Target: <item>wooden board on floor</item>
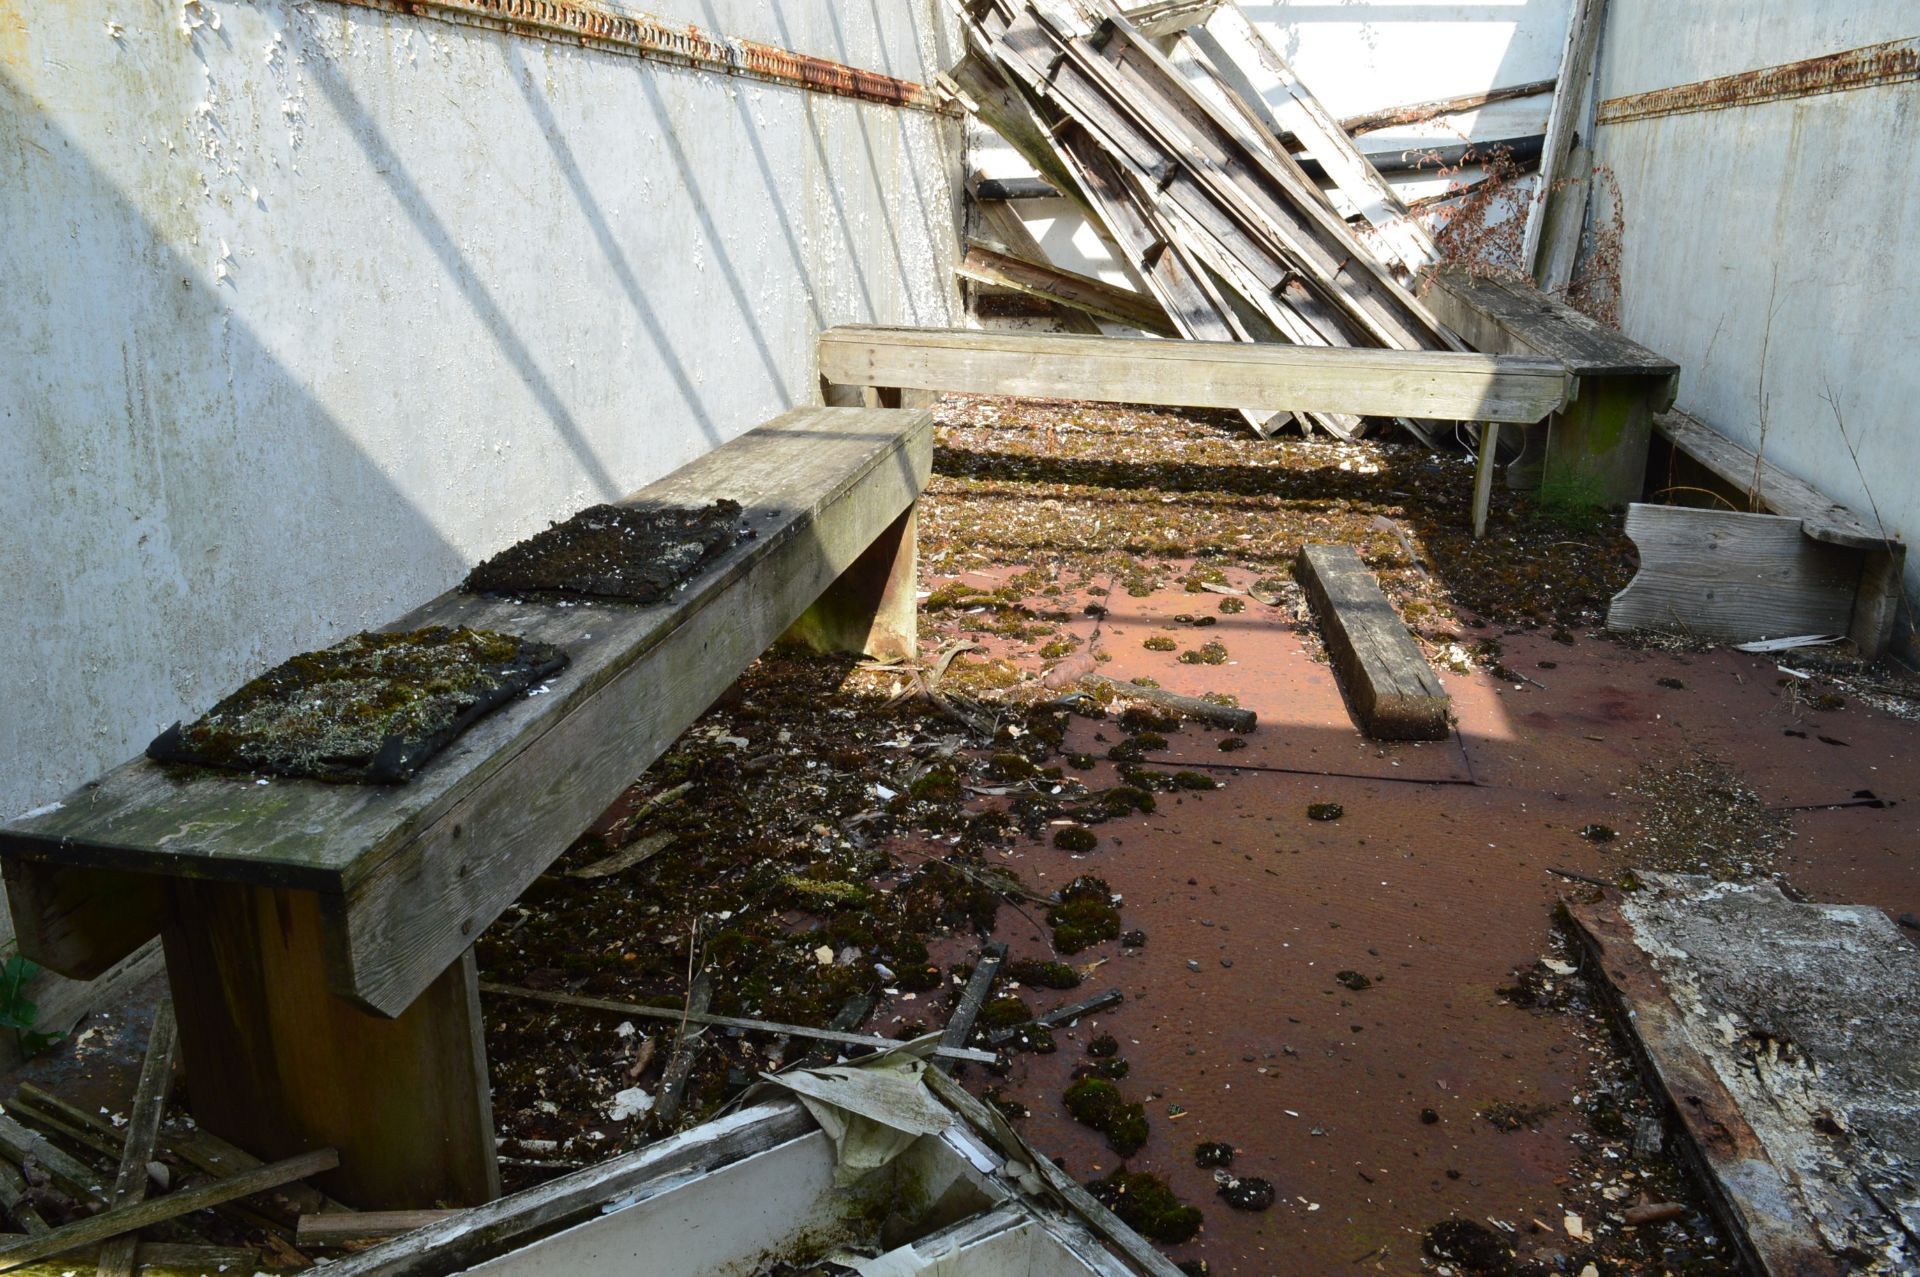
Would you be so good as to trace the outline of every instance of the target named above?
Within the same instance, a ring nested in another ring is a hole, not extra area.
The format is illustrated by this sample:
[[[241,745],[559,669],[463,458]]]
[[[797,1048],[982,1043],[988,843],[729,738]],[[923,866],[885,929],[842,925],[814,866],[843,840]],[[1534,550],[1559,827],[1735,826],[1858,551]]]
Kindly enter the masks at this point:
[[[1624,530],[1640,551],[1640,569],[1628,586],[1611,601],[1606,622],[1610,629],[1653,629],[1738,641],[1808,634],[1845,634],[1849,629],[1860,572],[1860,555],[1803,535],[1800,520],[1781,516],[1634,503],[1629,508]]]
[[[1564,367],[1551,359],[1445,351],[1405,351],[1002,332],[844,325],[825,331],[820,338],[820,375],[831,383],[958,392],[1196,407],[1286,409],[1478,421],[1537,422],[1564,405],[1571,381]]]
[[[1318,618],[1330,654],[1362,730],[1370,737],[1387,740],[1442,740],[1451,735],[1450,700],[1405,625],[1355,551],[1347,545],[1311,544],[1302,547],[1298,575]]]

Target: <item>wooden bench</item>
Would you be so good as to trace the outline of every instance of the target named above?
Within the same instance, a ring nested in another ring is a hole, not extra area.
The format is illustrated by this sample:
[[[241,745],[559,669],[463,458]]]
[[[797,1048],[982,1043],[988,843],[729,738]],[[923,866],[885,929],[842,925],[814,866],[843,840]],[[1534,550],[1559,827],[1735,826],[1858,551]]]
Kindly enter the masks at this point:
[[[400,1208],[486,1201],[500,1191],[472,945],[480,933],[784,631],[822,648],[904,656],[914,645],[915,502],[931,471],[931,414],[921,411],[799,409],[725,444],[629,498],[688,507],[733,498],[753,532],[667,599],[653,605],[532,603],[449,592],[396,621],[394,629],[456,624],[514,632],[561,646],[572,658],[548,691],[486,716],[404,786],[361,786],[171,771],[140,757],[0,833],[0,853],[22,952],[62,974],[89,979],[157,934],[162,935],[195,1117],[206,1127],[264,1158],[332,1145],[342,1157],[327,1190],[355,1205]]]
[[[903,389],[1202,408],[1286,410],[1470,421],[1537,422],[1566,405],[1571,386],[1566,369],[1548,358],[1447,351],[1408,351],[913,327],[841,326],[823,332],[819,345],[820,377],[830,400],[838,387],[864,387],[878,404],[896,404]]]
[[[1680,366],[1546,294],[1525,284],[1448,270],[1428,274],[1431,285],[1424,298],[1435,314],[1478,352],[1541,356],[1559,362],[1575,381],[1568,404],[1553,415],[1542,439],[1530,430],[1521,457],[1507,467],[1510,487],[1541,487],[1560,500],[1573,504],[1621,506],[1642,496],[1653,417],[1673,405]],[[1490,443],[1497,444],[1497,429],[1482,441],[1483,469]]]
[[[1843,633],[1853,640],[1862,658],[1877,659],[1892,641],[1901,596],[1906,547],[1812,487],[1685,413],[1673,410],[1654,418],[1655,431],[1675,452],[1663,488],[1676,494],[1719,497],[1732,509],[1636,505],[1630,509],[1627,530],[1642,550],[1641,570],[1609,609],[1609,625],[1621,628],[1673,628],[1739,640],[1810,633]]]

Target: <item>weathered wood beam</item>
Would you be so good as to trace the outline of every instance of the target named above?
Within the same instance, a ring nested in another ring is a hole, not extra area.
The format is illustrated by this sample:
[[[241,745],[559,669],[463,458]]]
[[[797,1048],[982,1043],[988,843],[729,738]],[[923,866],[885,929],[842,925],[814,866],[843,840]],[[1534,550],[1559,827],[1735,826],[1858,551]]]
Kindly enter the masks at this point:
[[[1156,39],[1174,35],[1206,22],[1226,0],[1158,0],[1158,2],[1122,10],[1120,14],[1146,37]]]
[[[1451,735],[1450,700],[1406,627],[1351,546],[1310,543],[1301,549],[1299,578],[1316,613],[1334,665],[1339,672],[1354,714],[1366,736],[1386,740],[1441,740]]]
[[[175,1049],[177,1040],[176,1025],[171,1003],[163,999],[156,1013],[128,1121],[116,1178],[109,1202],[114,1209],[136,1204],[145,1199],[159,1129],[173,1085]],[[104,1244],[97,1262],[98,1277],[130,1277],[134,1270],[138,1237],[130,1233],[113,1239]]]
[[[978,282],[998,286],[1072,307],[1087,314],[1162,336],[1178,336],[1178,331],[1159,304],[1148,296],[1017,254],[1004,245],[977,241],[971,242],[955,273]]]
[[[1605,24],[1606,0],[1575,0],[1541,158],[1539,186],[1528,206],[1522,241],[1520,268],[1528,277],[1537,277],[1549,202],[1567,202],[1572,196],[1555,189],[1563,174],[1576,132],[1582,127],[1593,78],[1599,43]],[[1585,186],[1579,192],[1584,199]]]
[[[1552,78],[1374,111],[1340,119],[1339,125],[1350,137],[1393,127],[1423,123],[1448,115],[1466,113],[1494,103],[1551,93],[1558,81]]]
[[[829,329],[820,338],[820,375],[844,385],[880,385],[942,391],[1198,407],[1238,406],[1461,420],[1538,421],[1566,403],[1570,378],[1558,362],[1534,358],[1445,351],[1401,351],[1234,343],[862,326]]]
[[[965,1047],[979,1013],[990,994],[993,983],[1007,955],[1007,947],[1004,943],[990,942],[984,946],[952,1015],[942,1034],[941,1046],[953,1048]],[[951,1064],[942,1060],[937,1067],[950,1070]]]

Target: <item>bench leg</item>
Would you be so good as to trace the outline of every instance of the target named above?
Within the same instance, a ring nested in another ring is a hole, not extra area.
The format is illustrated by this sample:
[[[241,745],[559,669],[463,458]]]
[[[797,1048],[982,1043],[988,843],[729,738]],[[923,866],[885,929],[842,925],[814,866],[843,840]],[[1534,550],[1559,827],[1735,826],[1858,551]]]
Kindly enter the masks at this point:
[[[1472,535],[1476,540],[1484,536],[1490,505],[1490,498],[1497,451],[1500,426],[1498,422],[1482,423],[1471,506]]]
[[[170,885],[172,909],[163,937],[192,1112],[201,1125],[259,1157],[273,1160],[325,1145],[339,1149],[341,1165],[318,1185],[354,1207],[395,1209],[472,1205],[500,1195],[477,980],[470,950],[397,1018],[389,1019],[361,1010],[328,990],[322,902],[311,892],[178,880]]]
[[[786,632],[785,639],[822,653],[857,653],[881,659],[913,659],[917,653],[917,506],[909,506]]]
[[[1666,389],[1667,379],[1635,376],[1603,377],[1585,377],[1579,395],[1567,408],[1551,419],[1543,473],[1543,500],[1576,508],[1598,506],[1619,507],[1640,499],[1643,491],[1654,403]]]

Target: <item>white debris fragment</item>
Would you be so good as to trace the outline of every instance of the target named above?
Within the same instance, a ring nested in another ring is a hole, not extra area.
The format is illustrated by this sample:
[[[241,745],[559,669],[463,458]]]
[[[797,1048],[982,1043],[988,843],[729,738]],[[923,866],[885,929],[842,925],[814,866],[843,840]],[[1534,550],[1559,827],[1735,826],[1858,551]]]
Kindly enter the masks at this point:
[[[654,1097],[643,1089],[636,1087],[617,1092],[605,1107],[611,1121],[626,1121],[649,1112],[654,1104]]]

